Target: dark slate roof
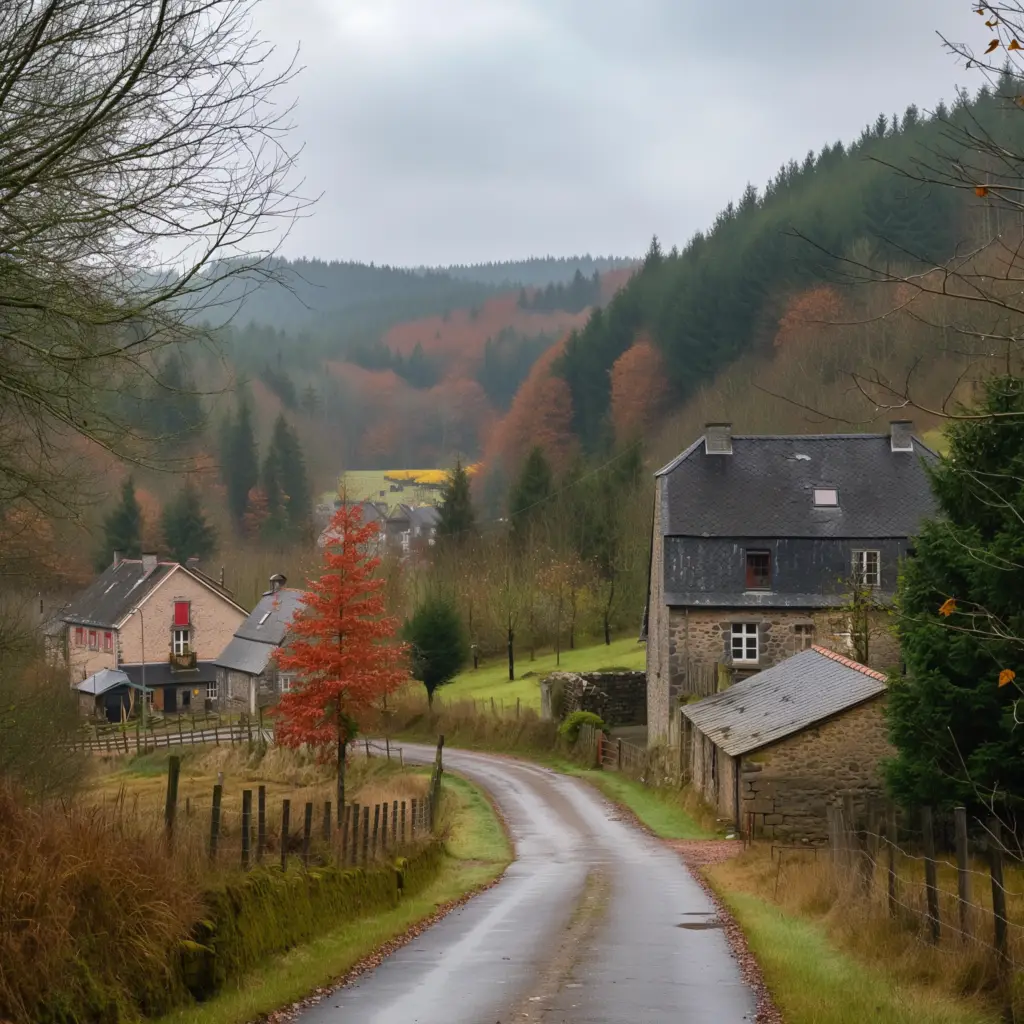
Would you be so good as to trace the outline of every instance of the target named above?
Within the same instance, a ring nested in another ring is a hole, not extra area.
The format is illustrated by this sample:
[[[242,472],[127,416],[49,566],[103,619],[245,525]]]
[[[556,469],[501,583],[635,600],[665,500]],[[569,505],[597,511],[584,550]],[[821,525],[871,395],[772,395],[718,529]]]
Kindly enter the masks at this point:
[[[235,632],[234,636],[273,645],[281,644],[286,634],[288,625],[301,602],[303,592],[293,589],[283,588],[275,593],[264,594],[257,605]]]
[[[831,435],[732,436],[732,455],[706,455],[702,438],[656,474],[664,479],[666,506],[662,512],[663,535],[722,537],[813,537],[868,538],[915,536],[922,521],[937,512],[924,464],[938,457],[915,437],[915,452],[892,452],[889,435],[835,434]],[[838,508],[814,508],[814,488],[837,488]]]
[[[218,657],[216,663],[219,667],[256,676],[261,674],[266,668],[274,652],[278,646],[274,644],[251,640],[235,635]]]
[[[147,690],[154,688],[169,686],[179,686],[204,685],[209,682],[215,682],[217,678],[217,667],[214,661],[198,661],[195,669],[172,669],[169,662],[149,663],[145,664],[145,685]],[[133,685],[141,687],[142,677],[142,665],[121,665],[120,669],[126,674]]]
[[[125,672],[116,669],[104,668],[91,675],[76,685],[76,689],[83,693],[99,696],[117,687],[131,685],[130,679]]]
[[[423,531],[428,532],[432,529],[436,528],[440,520],[440,510],[434,506],[427,505],[410,508],[412,524]]]
[[[886,689],[886,676],[824,648],[815,646],[746,679],[727,690],[683,707],[682,712],[696,728],[730,756],[738,756],[758,749],[884,693]]]
[[[61,615],[65,622],[108,628],[117,626],[153,588],[175,568],[175,563],[159,562],[148,576],[140,560],[124,559],[116,566],[111,565],[88,587],[68,604]]]

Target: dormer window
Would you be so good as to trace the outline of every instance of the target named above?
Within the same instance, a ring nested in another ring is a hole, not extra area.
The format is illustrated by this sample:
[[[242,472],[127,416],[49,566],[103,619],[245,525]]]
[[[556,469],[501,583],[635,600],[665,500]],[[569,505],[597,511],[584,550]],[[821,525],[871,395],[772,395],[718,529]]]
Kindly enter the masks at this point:
[[[815,488],[813,492],[814,507],[838,507],[838,491],[834,488]]]
[[[766,550],[746,550],[746,590],[771,590],[771,553]]]

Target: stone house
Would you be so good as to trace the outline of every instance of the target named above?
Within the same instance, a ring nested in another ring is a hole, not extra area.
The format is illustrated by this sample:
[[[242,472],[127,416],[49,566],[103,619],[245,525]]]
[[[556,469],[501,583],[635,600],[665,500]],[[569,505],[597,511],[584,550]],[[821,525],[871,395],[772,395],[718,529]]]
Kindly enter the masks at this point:
[[[247,614],[233,599],[229,591],[199,570],[198,565],[160,561],[155,554],[145,554],[139,559],[125,559],[116,554],[111,565],[61,611],[63,655],[72,687],[103,669],[123,670],[135,689],[145,685],[154,709],[169,714],[208,706],[218,699],[216,672],[213,662]],[[114,707],[112,694],[110,707],[104,709],[108,717],[120,717],[121,705]]]
[[[271,586],[216,659],[218,690],[227,706],[255,715],[258,707],[274,701],[279,694],[288,690],[293,677],[289,674],[279,672],[273,654],[285,643],[291,619],[301,603],[302,592],[284,587],[287,578],[277,573],[270,581]]]
[[[895,593],[900,561],[911,551],[911,538],[936,509],[925,465],[937,457],[913,435],[910,422],[897,421],[888,434],[760,436],[734,436],[728,424],[708,424],[705,435],[657,473],[648,602],[646,613],[648,726],[650,745],[678,744],[680,703],[727,686],[816,644],[861,657],[870,666],[886,669],[899,666],[899,651],[885,612]]]
[[[894,752],[888,742],[883,711],[886,676],[821,646],[815,646],[723,691],[682,707],[684,760],[692,785],[717,814],[742,829],[753,828],[753,835],[816,843],[827,841],[827,806],[850,793],[858,809],[883,792],[879,764]]]

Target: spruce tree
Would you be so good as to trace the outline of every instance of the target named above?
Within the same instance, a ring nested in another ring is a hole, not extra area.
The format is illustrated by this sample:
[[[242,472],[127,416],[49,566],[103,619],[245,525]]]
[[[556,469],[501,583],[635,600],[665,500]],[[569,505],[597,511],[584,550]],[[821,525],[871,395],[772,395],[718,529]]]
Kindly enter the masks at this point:
[[[1024,380],[1004,376],[988,383],[980,412],[993,414],[993,418],[956,420],[948,429],[949,452],[930,473],[942,517],[925,523],[901,574],[897,621],[906,675],[891,678],[887,709],[891,738],[898,752],[886,769],[893,795],[906,806],[967,804],[980,811],[985,804],[1012,810],[1024,807],[1024,761],[1020,756],[1020,731],[1013,716],[1021,695],[1016,679],[1024,679],[1024,491]]]
[[[175,498],[164,509],[161,520],[162,533],[170,556],[174,561],[185,563],[191,556],[204,561],[212,555],[216,547],[215,533],[205,518],[198,489],[189,479]]]
[[[299,537],[308,527],[312,518],[312,502],[311,487],[300,443],[297,436],[282,414],[275,423],[271,446],[276,458],[277,481],[286,501],[286,518],[287,528],[292,537]]]
[[[439,509],[439,518],[437,530],[439,538],[447,538],[461,543],[473,534],[476,529],[475,515],[471,499],[469,475],[462,464],[461,459],[457,459],[455,467],[450,473],[442,491],[442,500]]]
[[[247,400],[243,398],[239,404],[235,420],[227,433],[223,467],[229,509],[236,522],[240,524],[247,508],[249,492],[258,484],[259,476],[258,452],[253,427],[251,410]]]
[[[509,494],[509,511],[513,539],[519,544],[525,543],[531,536],[536,523],[544,514],[546,501],[553,492],[552,470],[540,446],[535,446],[529,454]]]
[[[135,494],[133,478],[129,476],[122,486],[120,502],[103,521],[104,539],[102,548],[97,552],[96,563],[97,570],[101,571],[111,564],[114,551],[119,552],[123,557],[138,559],[141,555],[142,512]]]
[[[467,646],[462,622],[452,601],[439,596],[428,596],[415,612],[403,631],[404,638],[410,647],[413,677],[424,683],[431,706],[435,690],[453,679],[466,662]]]

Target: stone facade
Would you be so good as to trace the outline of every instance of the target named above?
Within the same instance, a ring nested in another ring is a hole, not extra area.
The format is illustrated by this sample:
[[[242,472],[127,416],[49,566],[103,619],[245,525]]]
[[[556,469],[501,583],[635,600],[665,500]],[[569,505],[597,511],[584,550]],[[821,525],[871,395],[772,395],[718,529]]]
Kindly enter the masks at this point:
[[[826,807],[852,792],[856,809],[863,809],[868,799],[884,792],[879,763],[894,753],[886,734],[883,694],[758,751],[743,756],[739,765],[739,825],[746,827],[748,813],[753,815],[754,835],[794,842],[825,843],[828,837]]]
[[[671,743],[670,728],[676,724],[673,719],[670,677],[670,635],[669,610],[664,603],[664,577],[662,568],[664,561],[664,541],[661,521],[666,483],[665,478],[657,478],[652,533],[651,574],[647,613],[647,657],[646,661],[648,742],[650,746],[663,746]]]
[[[554,686],[561,686],[563,716],[578,710],[588,711],[598,715],[610,727],[637,726],[647,724],[647,690],[645,673],[638,672],[553,673],[542,681],[542,717],[553,718],[551,692]]]

